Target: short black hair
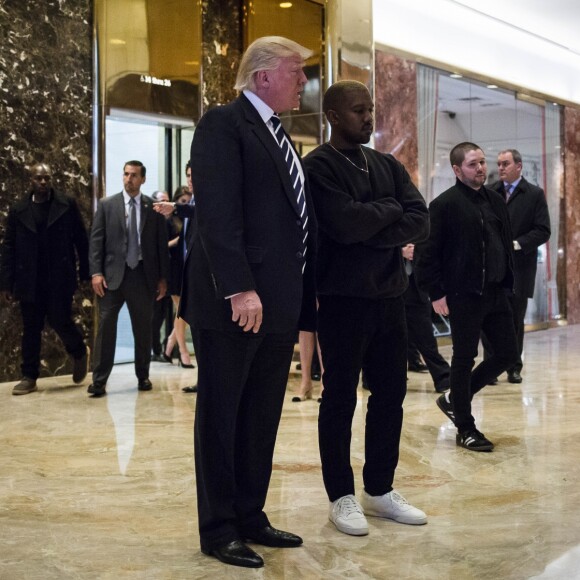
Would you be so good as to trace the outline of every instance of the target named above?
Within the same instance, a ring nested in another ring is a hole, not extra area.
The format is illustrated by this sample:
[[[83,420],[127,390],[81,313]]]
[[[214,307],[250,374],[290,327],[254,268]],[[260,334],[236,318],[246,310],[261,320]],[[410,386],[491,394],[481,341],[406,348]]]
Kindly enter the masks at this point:
[[[185,173],[187,173],[187,170],[190,169],[191,169],[191,160],[188,160],[185,167]]]
[[[141,177],[145,177],[146,175],[146,168],[143,163],[137,160],[132,160],[125,162],[124,167],[128,166],[126,165],[140,167],[141,169]]]
[[[340,103],[344,99],[344,95],[349,92],[356,91],[364,91],[369,92],[367,86],[360,82],[351,80],[343,80],[335,83],[328,88],[323,97],[323,111],[326,115],[329,110],[336,110]]]
[[[452,166],[456,166],[460,167],[465,158],[465,154],[470,151],[477,150],[483,151],[481,147],[474,143],[470,142],[462,142],[453,147],[450,153],[450,162]]]

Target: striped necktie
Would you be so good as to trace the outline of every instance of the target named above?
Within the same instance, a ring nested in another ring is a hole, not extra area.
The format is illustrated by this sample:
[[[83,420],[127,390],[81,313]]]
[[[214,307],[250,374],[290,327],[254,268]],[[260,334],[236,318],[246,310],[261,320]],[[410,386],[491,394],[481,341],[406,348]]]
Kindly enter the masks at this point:
[[[307,230],[308,216],[305,200],[304,187],[297,164],[298,164],[294,151],[284,130],[281,124],[280,118],[275,114],[270,119],[273,126],[276,139],[281,149],[288,168],[300,216],[303,231],[302,250],[302,256],[305,257],[307,249],[308,228]]]

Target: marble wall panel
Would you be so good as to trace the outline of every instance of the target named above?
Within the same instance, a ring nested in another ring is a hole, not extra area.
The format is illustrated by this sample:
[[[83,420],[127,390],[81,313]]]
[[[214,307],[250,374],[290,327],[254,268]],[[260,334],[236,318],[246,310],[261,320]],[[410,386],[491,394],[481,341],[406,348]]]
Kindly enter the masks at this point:
[[[564,112],[564,175],[566,234],[566,267],[567,319],[570,324],[580,323],[580,108],[565,107]]]
[[[202,66],[203,81],[202,86],[202,112],[218,105],[225,104],[233,100],[237,94],[234,87],[237,72],[243,49],[242,26],[242,0],[203,0],[202,5],[202,41],[203,45]]]
[[[0,8],[0,238],[4,233],[7,211],[13,202],[27,193],[29,180],[28,169],[36,160],[51,163],[55,186],[77,199],[86,224],[90,223],[91,205],[90,170],[91,166],[92,30],[92,4],[90,0],[1,0]],[[0,303],[0,382],[19,379],[21,323],[18,306],[3,299]],[[71,373],[70,362],[60,342],[51,330],[46,330],[43,337],[42,376]],[[88,338],[91,333],[92,322],[91,293],[88,288],[76,294],[74,306],[74,316]]]
[[[391,153],[404,164],[414,183],[418,183],[417,102],[416,67],[415,62],[379,51],[375,51],[375,149],[385,153]]]

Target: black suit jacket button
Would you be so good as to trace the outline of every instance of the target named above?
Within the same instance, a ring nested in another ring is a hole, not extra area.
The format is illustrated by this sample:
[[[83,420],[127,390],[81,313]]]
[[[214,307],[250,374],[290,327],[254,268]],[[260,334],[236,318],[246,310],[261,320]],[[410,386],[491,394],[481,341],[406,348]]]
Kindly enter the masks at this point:
[[[297,220],[296,221],[296,225],[301,226],[302,226],[301,220],[299,219]]]
[[[297,259],[301,259],[303,256],[302,252],[297,252],[296,255]]]

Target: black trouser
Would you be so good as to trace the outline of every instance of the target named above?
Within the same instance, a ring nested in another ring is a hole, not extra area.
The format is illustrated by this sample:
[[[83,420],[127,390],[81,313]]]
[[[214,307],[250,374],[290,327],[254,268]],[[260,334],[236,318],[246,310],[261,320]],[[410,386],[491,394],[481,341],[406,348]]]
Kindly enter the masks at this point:
[[[170,321],[172,321],[173,304],[170,296],[166,296],[162,299],[154,302],[152,321],[152,350],[155,355],[161,355],[162,351],[161,336],[161,327],[165,321],[166,327],[166,337],[169,333],[168,328]]]
[[[129,313],[134,340],[135,372],[138,380],[148,379],[151,356],[151,326],[154,298],[154,292],[148,288],[142,262],[133,270],[126,266],[123,280],[119,288],[115,290],[106,290],[104,296],[99,299],[99,323],[94,348],[93,384],[105,385],[113,368],[116,345],[118,316],[122,307],[126,302]]]
[[[514,363],[517,359],[517,345],[510,306],[505,292],[501,287],[494,285],[485,288],[482,295],[457,295],[447,296],[453,348],[450,382],[451,400],[455,416],[455,423],[460,433],[475,428],[475,421],[471,413],[471,401],[474,395]],[[478,353],[479,336],[483,330],[493,348],[493,355],[483,361],[473,370],[474,363]]]
[[[46,289],[37,291],[37,298],[35,302],[21,302],[20,307],[23,323],[22,346],[22,362],[21,367],[22,375],[36,380],[39,375],[41,344],[41,334],[46,320],[59,336],[63,343],[67,352],[77,360],[86,354],[86,347],[81,333],[73,321],[71,312],[72,302],[72,296],[55,294]]]
[[[439,353],[436,339],[433,333],[431,318],[432,307],[430,303],[421,301],[414,286],[410,284],[409,288],[404,296],[408,335],[408,363],[417,362],[410,357],[417,358],[416,351],[421,354],[427,366],[436,387],[449,380],[450,370],[449,364]]]
[[[194,433],[198,514],[201,548],[206,551],[239,538],[244,538],[245,534],[268,525],[269,521],[263,510],[270,481],[274,448],[297,331],[275,334],[241,333],[202,329],[195,331],[199,374]]]
[[[525,328],[524,322],[529,298],[513,295],[507,298],[511,307],[514,326],[516,335],[518,350],[518,359],[514,365],[507,369],[509,373],[516,371],[520,373],[523,367],[522,357]],[[482,333],[482,343],[484,347],[484,358],[488,358],[493,353],[493,349],[484,333]]]
[[[406,393],[407,335],[403,298],[372,299],[330,296],[319,296],[318,333],[324,370],[323,380],[324,388],[319,416],[319,442],[324,483],[330,501],[355,492],[354,479],[350,458],[352,420],[357,402],[357,386],[361,369],[364,371],[370,392],[367,408],[365,434],[365,460],[363,478],[365,490],[372,495],[383,495],[391,490],[399,455],[399,446],[403,415],[403,402]]]

